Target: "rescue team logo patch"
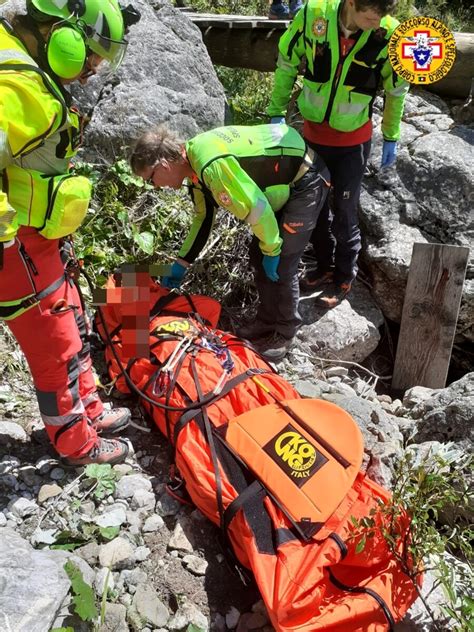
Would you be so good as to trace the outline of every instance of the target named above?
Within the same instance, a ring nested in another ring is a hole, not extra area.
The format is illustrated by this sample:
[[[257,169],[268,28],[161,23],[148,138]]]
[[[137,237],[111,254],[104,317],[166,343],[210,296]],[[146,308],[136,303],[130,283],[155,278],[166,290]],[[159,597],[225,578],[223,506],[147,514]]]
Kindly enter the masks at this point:
[[[302,435],[290,424],[285,427],[263,447],[264,450],[277,464],[294,482],[298,487],[302,487],[328,460],[324,455],[320,453],[310,441],[306,437]]]
[[[456,56],[456,45],[452,32],[441,22],[433,18],[417,16],[409,19],[400,24],[393,33],[389,41],[388,50],[389,59],[393,69],[402,78],[410,83],[425,85],[438,81],[447,75],[454,63]]]
[[[327,29],[327,22],[326,20],[322,18],[317,18],[319,19],[315,19],[312,25],[312,30],[313,34],[317,37],[321,37],[325,36]]]
[[[191,328],[190,322],[184,319],[182,320],[175,320],[161,325],[156,328],[152,333],[156,334],[167,333],[183,333],[188,332]]]
[[[221,205],[226,206],[228,206],[231,202],[230,196],[224,191],[223,191],[218,194],[218,199]]]

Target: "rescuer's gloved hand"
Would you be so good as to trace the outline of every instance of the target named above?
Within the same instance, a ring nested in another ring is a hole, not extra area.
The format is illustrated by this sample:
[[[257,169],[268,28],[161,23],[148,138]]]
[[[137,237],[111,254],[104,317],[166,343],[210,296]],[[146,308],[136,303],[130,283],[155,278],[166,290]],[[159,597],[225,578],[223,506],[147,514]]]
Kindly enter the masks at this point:
[[[263,257],[262,264],[266,275],[268,279],[275,282],[279,280],[279,276],[277,272],[278,267],[280,259],[280,255],[274,256],[264,255]]]
[[[397,141],[390,141],[384,140],[383,143],[382,157],[381,164],[381,168],[389,167],[395,163],[397,154]]]
[[[161,285],[167,288],[179,288],[182,282],[187,269],[186,267],[177,261],[172,264],[171,271],[171,275],[162,277],[161,281]]]
[[[285,124],[285,117],[283,116],[272,116],[270,120],[270,124]]]

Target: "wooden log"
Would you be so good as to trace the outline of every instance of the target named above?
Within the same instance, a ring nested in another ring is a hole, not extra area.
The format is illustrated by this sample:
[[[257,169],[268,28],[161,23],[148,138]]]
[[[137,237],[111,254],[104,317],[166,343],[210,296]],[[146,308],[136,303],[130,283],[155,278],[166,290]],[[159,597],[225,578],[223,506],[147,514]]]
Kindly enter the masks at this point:
[[[449,245],[414,243],[404,303],[392,384],[392,390],[397,395],[402,391],[417,385],[434,389],[445,387],[461,298],[464,278],[469,254],[469,248]]]

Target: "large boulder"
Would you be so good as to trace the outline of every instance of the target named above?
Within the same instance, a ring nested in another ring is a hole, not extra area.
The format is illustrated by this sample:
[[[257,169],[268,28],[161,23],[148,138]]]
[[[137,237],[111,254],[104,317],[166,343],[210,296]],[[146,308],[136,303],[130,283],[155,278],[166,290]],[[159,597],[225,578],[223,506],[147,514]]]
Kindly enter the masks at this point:
[[[105,72],[91,79],[85,87],[74,86],[73,92],[83,111],[90,112],[91,118],[85,137],[84,156],[93,161],[100,159],[110,161],[121,155],[142,132],[159,123],[167,123],[185,138],[224,123],[225,95],[203,42],[200,31],[184,14],[173,8],[168,0],[157,1],[134,0],[133,5],[141,11],[141,21],[131,27],[128,35],[129,45],[123,62],[115,75],[109,75]]]
[[[455,126],[447,106],[438,96],[414,89],[408,95],[403,119],[401,144],[395,168],[379,171],[382,140],[380,133],[380,108],[374,115],[374,145],[369,166],[372,177],[365,178],[361,198],[360,214],[364,241],[363,259],[372,273],[374,294],[384,314],[394,321],[400,322],[413,242],[424,242],[448,244],[472,247],[473,233],[472,215],[474,158],[472,147],[474,140],[474,130],[466,126]],[[474,261],[471,257],[465,281],[457,331],[458,341],[474,340]]]
[[[301,296],[299,310],[303,319],[303,323],[297,334],[299,350],[312,356],[358,362],[365,360],[376,348],[380,340],[379,328],[383,325],[383,315],[372,299],[368,290],[362,283],[356,282],[348,298],[335,308],[329,311],[323,308],[318,307],[313,296]]]
[[[93,576],[92,570],[84,561],[63,551],[35,550],[19,534],[8,528],[2,528],[0,542],[0,618],[2,630],[24,630],[30,632],[49,632],[67,597],[71,584],[63,567],[69,557],[79,566],[86,582]]]

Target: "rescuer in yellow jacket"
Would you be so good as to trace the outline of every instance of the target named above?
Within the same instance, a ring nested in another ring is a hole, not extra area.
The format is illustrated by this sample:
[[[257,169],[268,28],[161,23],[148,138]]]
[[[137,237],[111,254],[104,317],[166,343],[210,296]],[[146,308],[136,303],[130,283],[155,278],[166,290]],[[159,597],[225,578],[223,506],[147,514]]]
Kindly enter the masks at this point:
[[[325,161],[330,171],[334,196],[328,196],[311,239],[318,267],[301,280],[302,290],[324,290],[317,300],[324,306],[330,308],[340,303],[350,290],[357,271],[357,260],[361,245],[361,237],[358,222],[358,205],[362,180],[370,151],[372,132],[372,107],[378,88],[383,87],[384,105],[382,126],[383,142],[382,167],[390,167],[395,161],[405,97],[410,86],[394,72],[388,57],[388,42],[399,22],[388,14],[396,8],[397,0],[309,0],[297,15],[281,38],[274,87],[267,112],[274,124],[283,121],[302,60],[304,64],[303,88],[298,98],[298,107],[304,119],[303,135],[306,141]]]
[[[71,249],[64,247],[64,239],[79,227],[87,211],[91,187],[87,179],[70,173],[70,161],[77,151],[82,131],[82,117],[71,105],[71,98],[64,86],[76,80],[84,84],[104,60],[114,67],[121,63],[127,43],[124,37],[127,26],[138,20],[139,16],[130,6],[124,10],[113,0],[27,0],[27,15],[15,15],[0,21],[0,168],[2,172],[2,185],[0,193],[0,315],[14,335],[27,359],[32,374],[41,415],[48,434],[56,450],[72,464],[119,462],[126,457],[128,450],[126,441],[101,439],[99,433],[118,433],[129,423],[130,411],[125,408],[105,411],[96,390],[86,334],[86,326],[77,289],[65,266],[70,263]]]
[[[131,165],[134,172],[157,187],[165,186],[177,189],[188,179],[195,212],[191,228],[171,269],[171,275],[162,279],[162,284],[168,287],[179,287],[188,268],[200,253],[209,236],[218,207],[222,207],[248,224],[254,234],[249,253],[259,295],[259,302],[256,318],[236,331],[239,336],[251,340],[263,357],[270,361],[280,361],[287,353],[302,321],[299,311],[298,265],[329,188],[329,173],[323,161],[309,148],[296,130],[285,125],[223,126],[200,134],[185,143],[163,125],[148,132],[138,139],[131,157]]]

